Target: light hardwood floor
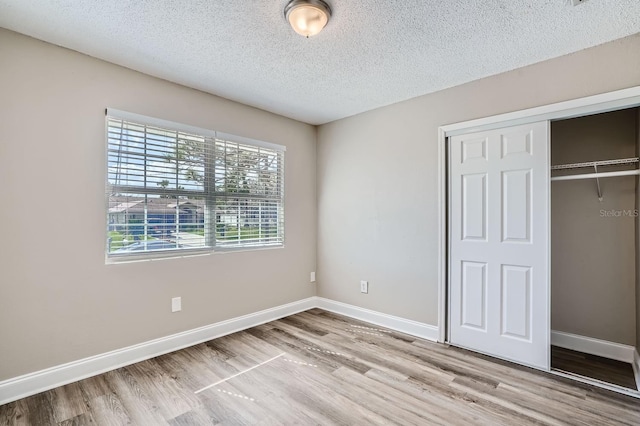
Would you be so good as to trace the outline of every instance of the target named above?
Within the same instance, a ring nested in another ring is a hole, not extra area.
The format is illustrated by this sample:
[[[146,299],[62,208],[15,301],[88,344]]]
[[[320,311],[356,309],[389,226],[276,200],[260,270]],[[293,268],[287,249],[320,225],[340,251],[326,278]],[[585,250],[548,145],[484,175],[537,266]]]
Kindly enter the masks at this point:
[[[600,389],[466,351],[429,342],[321,310],[314,309],[241,332],[126,367],[8,404],[0,406],[0,425],[116,425],[125,424],[148,425],[252,424],[273,425],[360,425],[383,424],[418,425],[566,425],[640,425],[640,400]]]

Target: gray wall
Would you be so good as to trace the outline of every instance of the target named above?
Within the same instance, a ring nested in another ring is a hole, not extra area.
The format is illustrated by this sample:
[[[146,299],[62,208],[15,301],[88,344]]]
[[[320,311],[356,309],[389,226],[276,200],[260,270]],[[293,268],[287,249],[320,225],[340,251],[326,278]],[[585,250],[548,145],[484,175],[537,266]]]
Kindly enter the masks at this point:
[[[636,345],[635,283],[636,279],[636,219],[633,215],[636,204],[636,176],[600,179],[603,202],[598,200],[595,180],[556,181],[551,184],[551,329],[623,344]],[[553,122],[551,128],[551,164],[561,164],[631,157],[636,156],[636,109],[628,109],[609,113]],[[609,166],[599,171],[629,170],[628,166]],[[591,173],[594,169],[578,169],[568,173]]]
[[[309,283],[309,272],[315,270],[316,251],[315,140],[317,131],[314,127],[148,76],[83,55],[0,29],[0,236],[0,380],[268,308],[315,295],[315,286]],[[284,145],[286,145],[286,246],[277,249],[104,266],[105,204],[105,106]],[[175,296],[182,296],[183,312],[170,313],[170,299]]]
[[[640,352],[640,216],[636,220],[636,276],[636,349],[639,354]],[[636,130],[637,146],[636,155],[640,155],[640,107],[637,111],[636,121],[637,125]],[[640,175],[636,182],[637,187],[636,200],[636,209],[640,209]]]
[[[368,112],[321,126],[318,133],[318,294],[324,297],[429,324],[437,324],[438,312],[437,288],[438,236],[437,146],[438,126],[640,85],[640,33],[630,37],[565,56]],[[358,292],[360,279],[369,279],[369,295]]]

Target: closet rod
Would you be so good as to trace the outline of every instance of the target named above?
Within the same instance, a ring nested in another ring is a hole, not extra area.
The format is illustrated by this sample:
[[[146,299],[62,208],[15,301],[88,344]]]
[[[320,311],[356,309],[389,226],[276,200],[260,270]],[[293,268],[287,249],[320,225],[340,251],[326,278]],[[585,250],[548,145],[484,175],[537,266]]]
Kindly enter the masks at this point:
[[[551,166],[551,170],[571,169],[578,168],[584,168],[598,166],[602,166],[624,164],[629,164],[636,163],[640,162],[640,157],[634,157],[632,158],[617,159],[609,160],[605,160],[588,162],[568,164],[556,165]]]
[[[618,171],[612,172],[596,173],[582,174],[561,176],[551,177],[551,181],[571,180],[586,179],[601,178],[623,176],[636,175],[640,175],[640,168],[635,170]]]

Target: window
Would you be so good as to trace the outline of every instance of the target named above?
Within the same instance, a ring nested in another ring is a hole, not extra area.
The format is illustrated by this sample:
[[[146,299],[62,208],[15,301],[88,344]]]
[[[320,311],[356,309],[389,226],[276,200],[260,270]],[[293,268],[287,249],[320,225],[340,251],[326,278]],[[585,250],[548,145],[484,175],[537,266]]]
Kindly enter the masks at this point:
[[[107,257],[111,259],[179,251],[218,250],[282,245],[284,241],[284,189],[283,185],[284,147],[113,110],[107,110],[107,166],[108,172],[106,189],[108,201]]]

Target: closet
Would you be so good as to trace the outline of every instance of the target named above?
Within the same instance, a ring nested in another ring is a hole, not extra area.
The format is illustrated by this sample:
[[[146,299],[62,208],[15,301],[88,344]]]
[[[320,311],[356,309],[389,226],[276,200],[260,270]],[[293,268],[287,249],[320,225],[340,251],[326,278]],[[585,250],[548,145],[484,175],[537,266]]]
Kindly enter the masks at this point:
[[[622,110],[551,122],[551,368],[632,389],[637,390],[633,367],[633,355],[638,333],[637,315],[638,267],[638,152],[638,107]]]
[[[640,248],[639,200],[640,196],[640,91],[640,87],[617,93],[598,95],[593,98],[441,127],[441,140],[446,148],[445,165],[447,214],[446,265],[448,269],[442,306],[447,306],[445,341],[453,345],[639,396],[640,370]],[[628,106],[603,108],[602,104],[614,105],[616,97]]]

